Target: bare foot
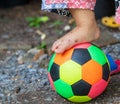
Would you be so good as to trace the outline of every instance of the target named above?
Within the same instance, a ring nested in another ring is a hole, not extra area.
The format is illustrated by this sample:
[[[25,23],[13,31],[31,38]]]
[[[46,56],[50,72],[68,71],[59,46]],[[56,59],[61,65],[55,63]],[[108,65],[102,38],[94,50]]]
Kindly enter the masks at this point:
[[[57,53],[62,53],[66,50],[70,48],[76,44],[86,42],[90,42],[97,39],[99,36],[99,28],[96,26],[92,26],[92,28],[90,27],[80,27],[78,26],[76,27],[71,31],[64,36],[59,39],[56,41],[54,43],[52,47],[52,51],[56,52]]]
[[[57,53],[62,53],[66,50],[70,48],[76,44],[86,42],[90,42],[97,39],[99,36],[100,32],[95,19],[94,12],[90,10],[73,9],[72,9],[70,11],[75,21],[76,25],[76,27],[71,31],[56,41],[54,43],[52,47],[52,51],[56,52]]]

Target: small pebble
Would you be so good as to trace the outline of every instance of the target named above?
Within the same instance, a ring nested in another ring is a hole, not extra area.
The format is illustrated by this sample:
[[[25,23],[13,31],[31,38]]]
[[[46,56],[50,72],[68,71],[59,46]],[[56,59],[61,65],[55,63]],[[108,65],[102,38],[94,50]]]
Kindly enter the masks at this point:
[[[23,56],[19,56],[17,60],[18,62],[18,64],[23,64],[24,63],[24,59]]]
[[[70,25],[66,25],[64,28],[64,31],[69,31],[71,29]]]

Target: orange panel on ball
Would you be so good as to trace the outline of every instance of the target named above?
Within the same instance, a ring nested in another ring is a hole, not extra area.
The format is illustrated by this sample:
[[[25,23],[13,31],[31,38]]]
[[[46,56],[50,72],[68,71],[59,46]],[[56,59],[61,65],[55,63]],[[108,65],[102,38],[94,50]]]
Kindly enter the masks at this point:
[[[82,67],[82,79],[92,85],[96,83],[97,82],[102,79],[102,66],[93,60],[88,61],[86,64],[85,63]]]
[[[68,50],[61,54],[56,54],[56,56],[54,60],[55,63],[59,65],[61,65],[67,61],[70,60],[72,55],[73,51],[74,48],[72,48]]]

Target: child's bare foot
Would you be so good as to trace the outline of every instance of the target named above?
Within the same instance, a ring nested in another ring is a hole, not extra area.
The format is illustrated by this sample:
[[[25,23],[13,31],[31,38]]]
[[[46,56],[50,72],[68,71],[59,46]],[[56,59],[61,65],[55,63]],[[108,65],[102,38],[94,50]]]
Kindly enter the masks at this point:
[[[74,10],[72,11],[71,9],[71,12],[76,23],[76,27],[71,31],[61,38],[54,42],[53,46],[52,47],[52,51],[53,51],[57,53],[62,53],[66,50],[70,48],[76,44],[86,42],[90,42],[97,39],[99,36],[99,29],[97,25],[94,17],[94,13],[92,11],[88,10],[82,10],[78,11],[80,10],[74,11]],[[79,12],[81,13],[79,17]]]
[[[57,53],[62,53],[66,50],[70,48],[74,45],[78,43],[86,42],[90,42],[97,39],[99,36],[99,29],[96,27],[92,26],[92,29],[91,27],[89,28],[85,27],[87,28],[83,27],[77,27],[75,28],[70,32],[61,38],[54,42],[53,46],[52,47],[52,51],[56,52]]]

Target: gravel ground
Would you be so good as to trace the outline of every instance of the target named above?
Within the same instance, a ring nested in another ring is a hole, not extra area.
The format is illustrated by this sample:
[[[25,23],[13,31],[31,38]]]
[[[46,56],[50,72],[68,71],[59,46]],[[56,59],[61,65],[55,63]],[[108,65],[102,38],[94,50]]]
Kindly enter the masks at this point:
[[[28,51],[21,50],[17,50],[11,53],[10,49],[6,52],[10,54],[2,60],[0,62],[0,103],[3,104],[48,104],[52,103],[53,104],[71,104],[70,102],[66,101],[62,98],[57,95],[51,88],[47,77],[47,66],[49,58],[47,54],[45,54],[37,61],[32,61],[32,55],[28,53]],[[117,75],[112,76],[109,84],[105,92],[97,98],[87,104],[118,104],[120,103],[120,99],[119,95],[120,91],[119,85],[120,85],[119,81],[120,77],[118,73]],[[114,59],[120,59],[120,44],[118,43],[119,44],[109,45],[107,46],[102,48],[105,53],[109,53]],[[120,34],[116,35],[119,36],[119,35]]]

